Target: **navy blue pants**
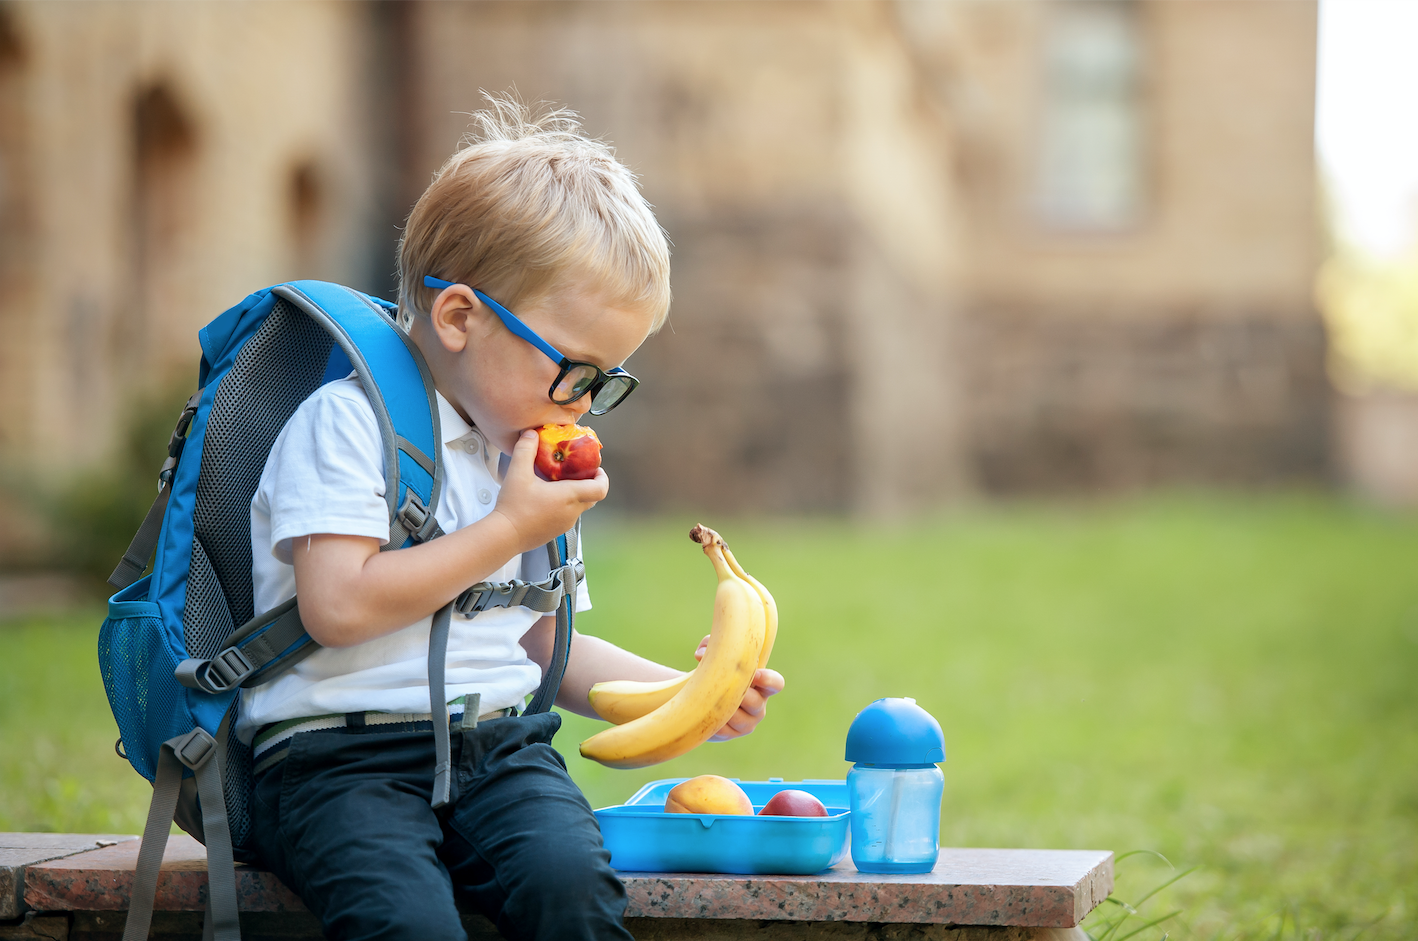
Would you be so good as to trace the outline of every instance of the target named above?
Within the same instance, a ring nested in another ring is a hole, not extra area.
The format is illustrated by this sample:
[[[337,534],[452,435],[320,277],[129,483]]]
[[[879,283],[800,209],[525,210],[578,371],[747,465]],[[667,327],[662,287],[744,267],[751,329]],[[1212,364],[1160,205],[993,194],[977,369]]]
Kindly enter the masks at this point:
[[[429,803],[435,759],[432,731],[389,731],[390,725],[303,733],[293,737],[289,757],[256,777],[252,835],[263,863],[297,893],[322,922],[327,937],[347,941],[366,939],[465,940],[454,898],[466,899],[509,939],[631,939],[621,922],[626,903],[624,888],[611,869],[596,819],[550,743],[561,717],[549,714],[491,720],[452,736],[453,788],[451,804],[435,812]]]

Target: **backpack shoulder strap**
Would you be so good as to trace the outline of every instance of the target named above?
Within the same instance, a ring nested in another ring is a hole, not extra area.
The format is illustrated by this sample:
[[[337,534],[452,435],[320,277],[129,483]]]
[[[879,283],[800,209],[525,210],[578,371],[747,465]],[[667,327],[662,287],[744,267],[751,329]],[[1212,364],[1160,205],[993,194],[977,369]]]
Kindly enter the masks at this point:
[[[171,494],[172,478],[179,458],[185,445],[187,431],[198,410],[203,391],[200,387],[186,402],[169,441],[168,455],[161,468],[158,479],[158,492],[141,525],[108,581],[117,591],[127,588],[139,578],[152,558],[160,536],[161,526]]]
[[[331,356],[326,382],[354,371],[371,403],[380,432],[391,536],[384,549],[395,549],[425,541],[442,534],[433,515],[444,485],[438,408],[432,378],[420,354],[393,320],[388,306],[349,288],[327,282],[303,281],[276,286],[271,291],[298,308],[330,333],[342,356]],[[191,658],[178,665],[177,678],[183,685],[212,694],[268,682],[319,648],[304,630],[294,597],[270,611],[261,612],[231,634],[221,650],[209,658]]]
[[[439,412],[432,378],[420,353],[383,305],[356,291],[328,282],[298,281],[272,289],[325,327],[347,358],[371,402],[380,430],[392,535],[385,549],[401,548],[442,535],[433,516],[444,485]]]
[[[418,350],[386,313],[362,295],[322,282],[299,282],[276,290],[316,319],[328,317],[327,327],[350,359],[374,407],[379,422],[385,458],[386,498],[390,508],[391,534],[385,549],[396,549],[442,536],[434,515],[444,482],[438,406],[432,378]],[[428,658],[430,705],[435,746],[435,773],[431,803],[436,808],[448,803],[451,785],[451,748],[444,680],[451,602],[436,613],[431,622]],[[340,291],[375,310],[377,316],[372,319],[340,295]],[[413,394],[421,385],[424,395]]]
[[[201,331],[205,347],[219,348],[235,321],[228,315],[245,311],[252,301],[270,292],[287,300],[322,325],[335,341],[341,355],[332,355],[325,381],[355,372],[373,406],[381,435],[386,492],[391,522],[391,538],[385,548],[398,548],[441,535],[432,512],[441,494],[444,480],[439,446],[439,416],[431,377],[420,354],[392,319],[393,305],[333,283],[301,280],[260,292]],[[153,556],[171,490],[172,476],[203,392],[200,388],[186,404],[170,440],[167,459],[160,472],[158,497],[108,582],[120,591],[138,579]],[[207,334],[220,326],[226,329],[214,341]],[[207,361],[204,356],[202,386],[207,378]]]
[[[579,521],[572,530],[546,545],[550,575],[545,582],[533,585],[519,579],[509,583],[481,583],[465,592],[463,597],[472,592],[497,601],[464,613],[468,617],[487,607],[524,606],[543,612],[556,611],[556,625],[552,656],[539,687],[523,714],[534,714],[549,711],[559,690],[568,661],[574,623],[575,595],[584,570],[578,557]],[[445,806],[451,798],[451,754],[444,680],[446,653],[452,611],[459,605],[456,599],[436,612],[431,622],[428,664],[431,710],[435,749],[435,768],[431,804],[436,809]],[[527,596],[529,591],[540,592],[534,605]],[[543,606],[548,598],[555,598],[554,606]],[[476,717],[466,717],[463,722],[476,724]]]
[[[548,561],[555,577],[559,575],[562,595],[556,609],[556,625],[553,653],[541,685],[526,708],[525,713],[534,714],[549,711],[552,707],[564,676],[569,656],[574,620],[577,588],[584,575],[584,566],[580,558],[579,539],[580,520],[571,530],[546,546]]]

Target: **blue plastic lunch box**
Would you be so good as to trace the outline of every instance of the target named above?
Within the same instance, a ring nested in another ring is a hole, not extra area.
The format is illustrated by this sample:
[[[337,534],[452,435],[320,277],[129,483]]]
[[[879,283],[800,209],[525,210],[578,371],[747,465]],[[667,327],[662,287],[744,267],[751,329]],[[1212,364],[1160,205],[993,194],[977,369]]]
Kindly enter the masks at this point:
[[[828,817],[801,817],[666,813],[662,807],[670,790],[686,778],[656,780],[645,785],[624,804],[595,810],[613,868],[624,871],[655,872],[702,872],[748,874],[812,874],[831,867],[845,857],[849,842],[849,804],[846,784],[843,780],[767,781],[738,781],[757,812],[777,792],[788,789],[804,790],[818,798],[828,810]]]

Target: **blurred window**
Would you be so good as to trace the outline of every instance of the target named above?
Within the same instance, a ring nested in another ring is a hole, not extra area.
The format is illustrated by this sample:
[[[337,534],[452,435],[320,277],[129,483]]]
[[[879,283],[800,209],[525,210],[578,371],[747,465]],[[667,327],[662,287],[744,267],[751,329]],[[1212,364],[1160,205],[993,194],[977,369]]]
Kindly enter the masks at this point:
[[[32,191],[28,157],[28,126],[25,113],[25,52],[10,9],[0,5],[0,399],[8,406],[0,411],[0,453],[19,446],[28,436],[35,379],[33,373],[33,338],[34,334],[32,297],[25,292],[32,283],[34,245]]]
[[[0,269],[8,269],[25,247],[23,243],[30,241],[28,210],[29,189],[25,165],[27,130],[24,111],[24,73],[25,55],[10,10],[0,5]]]
[[[182,178],[189,174],[195,148],[195,135],[191,122],[169,88],[161,83],[137,95],[133,115],[136,152],[134,185],[140,248],[159,254],[170,248],[181,236],[190,215],[189,194]]]
[[[295,267],[294,278],[315,278],[320,276],[321,242],[324,202],[324,187],[319,167],[312,161],[306,160],[293,165],[289,175],[287,201]]]
[[[1142,206],[1143,122],[1141,94],[1141,49],[1137,3],[1126,0],[1061,0],[1047,5],[1043,50],[1044,81],[1035,203],[1040,219],[1051,228],[1087,231],[1118,229],[1137,222]]]
[[[198,135],[195,124],[174,89],[164,81],[139,90],[133,101],[131,115],[134,152],[133,200],[131,249],[134,277],[133,311],[122,341],[128,345],[121,358],[138,374],[164,378],[167,372],[186,367],[192,351],[182,342],[198,304],[201,242],[196,236],[198,191],[197,168]]]

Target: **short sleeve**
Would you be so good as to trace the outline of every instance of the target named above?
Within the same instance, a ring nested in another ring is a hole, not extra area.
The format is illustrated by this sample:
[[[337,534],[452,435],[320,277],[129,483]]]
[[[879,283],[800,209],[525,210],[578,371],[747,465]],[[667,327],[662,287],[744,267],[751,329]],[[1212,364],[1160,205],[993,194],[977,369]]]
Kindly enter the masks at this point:
[[[253,515],[269,512],[270,551],[281,562],[290,564],[292,539],[322,533],[372,537],[386,543],[390,532],[382,464],[382,446],[374,412],[357,380],[345,380],[327,385],[300,406],[279,435],[266,464],[253,505]]]

